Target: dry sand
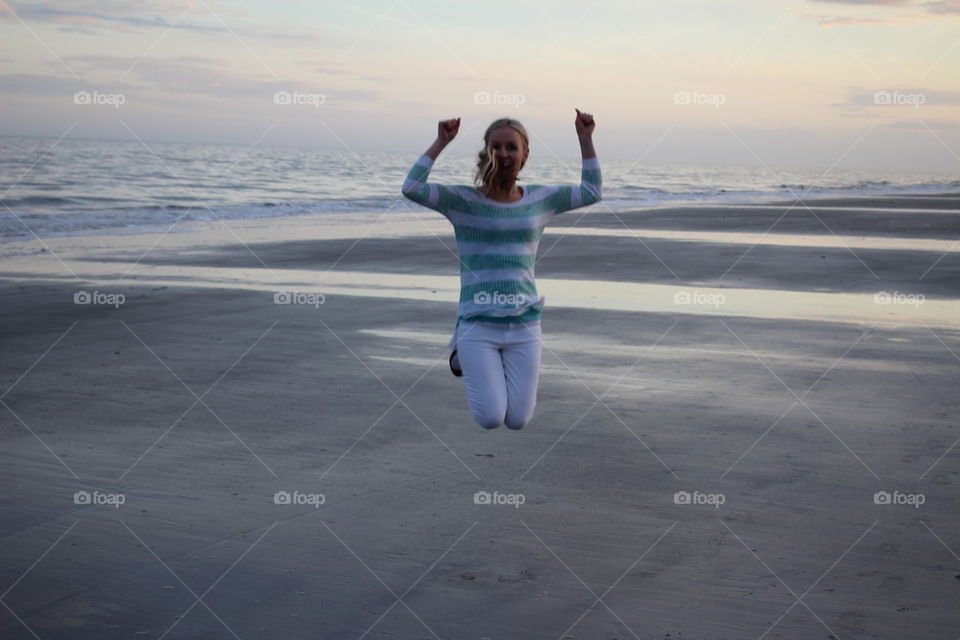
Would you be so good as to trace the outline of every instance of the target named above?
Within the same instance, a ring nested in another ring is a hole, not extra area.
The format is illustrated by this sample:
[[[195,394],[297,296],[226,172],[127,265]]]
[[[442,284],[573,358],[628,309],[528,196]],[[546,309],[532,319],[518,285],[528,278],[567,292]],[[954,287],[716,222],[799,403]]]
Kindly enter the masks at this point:
[[[543,373],[536,416],[523,431],[484,431],[471,421],[461,383],[447,370],[445,345],[454,321],[458,271],[452,234],[440,216],[386,213],[374,227],[323,217],[213,225],[191,233],[39,239],[0,244],[3,470],[1,638],[220,638],[390,638],[525,639],[956,638],[960,627],[960,551],[958,383],[960,371],[960,193],[730,207],[667,207],[614,215],[600,207],[559,217],[541,244],[538,281],[545,296]],[[273,304],[276,290],[323,295],[322,304]],[[874,504],[877,491],[924,504]],[[77,292],[96,293],[103,304],[73,304]],[[478,490],[513,504],[474,504]],[[675,494],[684,491],[705,504],[676,504]],[[77,491],[87,491],[98,504],[75,504]],[[275,504],[278,490],[302,504]]]

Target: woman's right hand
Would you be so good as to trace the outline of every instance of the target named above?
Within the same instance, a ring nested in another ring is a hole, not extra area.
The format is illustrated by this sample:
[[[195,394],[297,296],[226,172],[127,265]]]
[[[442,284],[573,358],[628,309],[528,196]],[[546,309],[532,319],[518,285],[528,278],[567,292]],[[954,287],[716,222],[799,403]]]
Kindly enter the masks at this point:
[[[446,145],[450,143],[456,136],[459,130],[460,124],[460,117],[451,119],[438,122],[438,134],[437,139],[441,144]]]

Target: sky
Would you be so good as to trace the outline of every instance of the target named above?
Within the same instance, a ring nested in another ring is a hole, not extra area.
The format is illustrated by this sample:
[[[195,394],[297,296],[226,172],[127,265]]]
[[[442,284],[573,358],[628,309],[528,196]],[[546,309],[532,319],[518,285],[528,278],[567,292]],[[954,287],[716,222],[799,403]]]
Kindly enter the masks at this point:
[[[778,167],[852,168],[960,173],[960,0],[519,0],[482,2],[454,0],[359,0],[351,3],[320,0],[72,0],[68,2],[0,0],[0,134],[77,138],[326,147],[348,151],[387,150],[419,155],[434,139],[438,119],[462,117],[461,133],[447,153],[470,156],[481,146],[483,131],[492,120],[506,115],[523,121],[531,135],[531,153],[574,159],[579,151],[573,125],[575,106],[596,116],[595,142],[599,156],[642,162],[732,164]]]

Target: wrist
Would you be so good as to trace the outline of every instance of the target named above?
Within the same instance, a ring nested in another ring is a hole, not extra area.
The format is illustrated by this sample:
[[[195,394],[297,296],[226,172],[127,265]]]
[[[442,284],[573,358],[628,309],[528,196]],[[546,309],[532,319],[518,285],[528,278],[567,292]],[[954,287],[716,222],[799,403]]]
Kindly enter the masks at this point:
[[[443,150],[446,144],[437,138],[430,146],[425,153],[425,154],[433,160],[436,160],[438,156]]]

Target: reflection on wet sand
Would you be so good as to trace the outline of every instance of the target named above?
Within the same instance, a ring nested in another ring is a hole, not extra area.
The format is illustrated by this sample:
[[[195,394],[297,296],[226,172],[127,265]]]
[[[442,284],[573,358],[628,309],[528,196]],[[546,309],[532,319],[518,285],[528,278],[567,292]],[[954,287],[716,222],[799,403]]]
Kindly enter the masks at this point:
[[[634,312],[733,316],[851,323],[960,328],[960,300],[952,298],[934,298],[902,292],[878,290],[870,293],[845,293],[637,283],[582,279],[538,278],[538,290],[547,298],[547,306]],[[245,290],[318,292],[327,295],[396,298],[455,304],[459,294],[459,279],[454,276],[434,276],[362,271],[322,271],[318,270],[139,265],[111,262],[84,262],[78,287],[163,286]],[[15,280],[45,279],[48,274],[38,274],[13,262],[7,265],[4,275]],[[130,272],[122,282],[116,276],[129,268]]]
[[[923,251],[942,253],[960,252],[960,240],[950,240],[915,238],[839,235],[826,232],[822,234],[752,233],[738,232],[709,232],[642,229],[591,228],[579,227],[547,227],[545,234],[653,239],[664,239],[690,242],[801,247]]]

